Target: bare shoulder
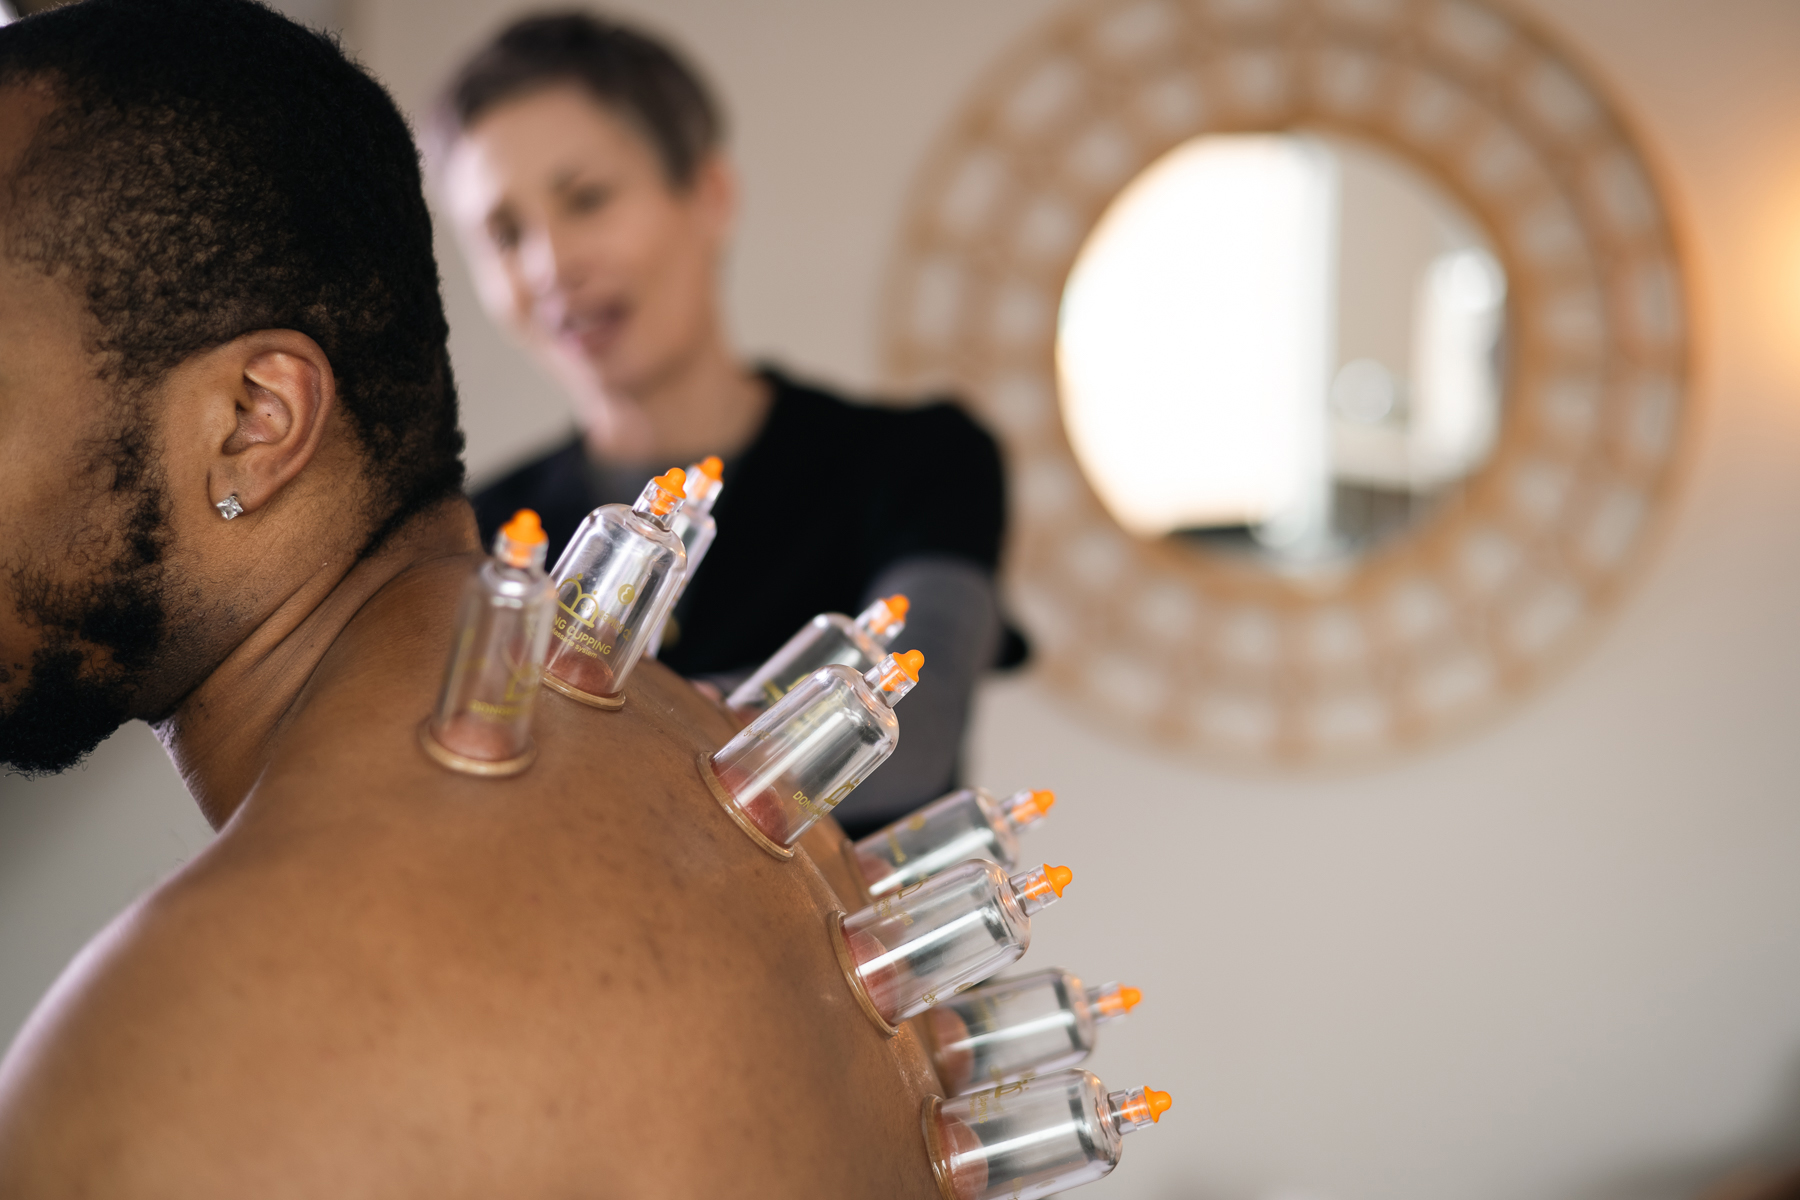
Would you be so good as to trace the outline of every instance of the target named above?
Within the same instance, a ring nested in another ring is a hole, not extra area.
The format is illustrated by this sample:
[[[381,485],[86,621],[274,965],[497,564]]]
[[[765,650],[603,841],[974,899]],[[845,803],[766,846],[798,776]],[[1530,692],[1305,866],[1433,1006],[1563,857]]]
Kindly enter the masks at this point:
[[[702,786],[693,761],[730,730],[686,684],[651,664],[634,677],[624,712],[600,713],[547,694],[538,720],[540,761],[512,781],[465,779],[433,766],[411,741],[436,681],[426,672],[383,671],[378,657],[341,674],[283,736],[283,747],[254,795],[207,853],[118,921],[61,983],[0,1074],[0,1195],[427,1194],[934,1195],[917,1123],[931,1072],[909,1036],[884,1040],[855,1006],[839,975],[823,920],[841,902],[806,856],[780,864],[747,841]]]

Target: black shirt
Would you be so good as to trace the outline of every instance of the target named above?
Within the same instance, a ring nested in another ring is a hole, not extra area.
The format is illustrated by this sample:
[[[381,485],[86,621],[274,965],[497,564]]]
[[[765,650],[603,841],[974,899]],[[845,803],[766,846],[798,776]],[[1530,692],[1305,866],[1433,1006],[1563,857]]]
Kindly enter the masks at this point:
[[[1004,473],[995,440],[958,406],[948,402],[903,409],[859,405],[764,368],[772,399],[767,418],[753,442],[726,469],[723,489],[714,510],[718,537],[678,605],[658,657],[687,677],[753,669],[819,612],[857,613],[880,572],[901,559],[925,556],[964,559],[992,574],[997,566],[1005,519]],[[473,495],[484,544],[519,507],[536,509],[548,534],[552,563],[587,513],[611,497],[596,497],[578,435]],[[1009,665],[1024,655],[1014,633],[1001,660]]]

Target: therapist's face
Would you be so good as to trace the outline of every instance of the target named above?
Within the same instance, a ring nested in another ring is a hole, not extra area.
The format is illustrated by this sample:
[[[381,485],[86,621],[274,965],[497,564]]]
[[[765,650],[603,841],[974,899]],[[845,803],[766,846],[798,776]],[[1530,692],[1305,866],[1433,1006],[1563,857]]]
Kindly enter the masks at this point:
[[[444,165],[445,195],[486,307],[496,320],[513,329],[579,395],[644,394],[677,375],[719,336],[715,283],[732,216],[732,180],[717,155],[704,162],[689,185],[672,186],[653,147],[637,128],[575,85],[555,85],[506,102],[482,115],[454,144]]]

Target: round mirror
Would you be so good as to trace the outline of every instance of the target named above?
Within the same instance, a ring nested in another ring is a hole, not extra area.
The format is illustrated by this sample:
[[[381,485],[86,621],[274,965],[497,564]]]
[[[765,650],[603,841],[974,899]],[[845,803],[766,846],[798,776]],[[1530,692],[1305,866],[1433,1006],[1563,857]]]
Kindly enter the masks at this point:
[[[1417,524],[1488,459],[1496,442],[1503,391],[1506,278],[1478,220],[1435,181],[1376,144],[1336,135],[1295,132],[1198,136],[1162,156],[1120,190],[1078,252],[1062,295],[1056,337],[1059,395],[1072,451],[1098,496],[1121,526],[1143,537],[1175,536],[1213,551],[1247,555],[1289,573],[1333,568]]]
[[[1463,729],[1568,663],[1633,577],[1666,510],[1686,442],[1690,351],[1683,269],[1659,189],[1630,131],[1585,73],[1534,27],[1485,0],[1070,0],[978,86],[924,168],[901,231],[886,317],[887,373],[897,390],[961,392],[1003,439],[1013,487],[1007,601],[1033,637],[1039,677],[1127,735],[1254,762],[1351,761]]]

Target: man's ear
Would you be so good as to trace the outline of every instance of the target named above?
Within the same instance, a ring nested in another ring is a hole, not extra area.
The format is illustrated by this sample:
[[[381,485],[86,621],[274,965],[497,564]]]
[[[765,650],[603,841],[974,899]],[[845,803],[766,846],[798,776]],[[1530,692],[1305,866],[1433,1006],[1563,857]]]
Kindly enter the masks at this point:
[[[242,336],[211,352],[214,379],[223,385],[208,423],[216,440],[208,482],[213,504],[235,494],[244,512],[254,512],[266,505],[314,459],[337,401],[335,377],[326,354],[310,337],[293,330],[263,330]],[[227,413],[225,400],[233,402]]]

